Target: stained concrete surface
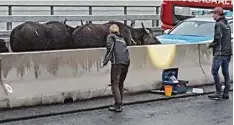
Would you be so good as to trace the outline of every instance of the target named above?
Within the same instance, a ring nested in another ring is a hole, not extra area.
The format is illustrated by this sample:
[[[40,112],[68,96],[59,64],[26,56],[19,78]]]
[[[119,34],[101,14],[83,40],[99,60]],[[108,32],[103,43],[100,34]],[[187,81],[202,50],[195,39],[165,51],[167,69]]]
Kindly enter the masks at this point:
[[[84,124],[93,125],[176,125],[232,125],[233,119],[232,110],[233,112],[233,94],[231,91],[230,96],[230,100],[222,100],[220,101],[208,100],[207,95],[203,96],[193,97],[182,99],[177,99],[166,101],[161,101],[134,105],[124,106],[124,111],[121,113],[117,113],[111,112],[106,109],[69,114],[62,115],[50,117],[28,120],[2,124],[3,125],[86,125]]]
[[[110,89],[104,90],[110,81],[109,78],[110,65],[104,68],[100,69],[99,66],[106,50],[100,47],[99,49],[69,50],[46,52],[40,52],[20,53],[14,54],[10,53],[6,54],[2,54],[2,67],[3,83],[10,85],[14,92],[9,94],[9,107],[27,106],[40,104],[63,103],[65,98],[73,98],[73,100],[86,99],[110,94]],[[212,77],[210,73],[211,54],[204,45],[200,46],[200,51],[197,45],[178,45],[176,51],[174,61],[171,62],[173,67],[179,67],[179,79],[190,81],[190,85],[208,83],[212,83]],[[126,89],[131,90],[127,92],[135,92],[148,90],[157,88],[157,87],[161,81],[162,69],[153,67],[148,55],[152,55],[147,52],[147,46],[143,47],[130,47],[131,55],[131,63],[128,75],[125,82]],[[199,64],[199,51],[201,55],[201,67]],[[152,46],[156,50],[162,45]],[[230,71],[230,75],[232,78],[232,71]],[[231,62],[230,67],[231,69],[232,67]],[[196,72],[196,75],[192,74]],[[138,77],[143,76],[145,77]]]

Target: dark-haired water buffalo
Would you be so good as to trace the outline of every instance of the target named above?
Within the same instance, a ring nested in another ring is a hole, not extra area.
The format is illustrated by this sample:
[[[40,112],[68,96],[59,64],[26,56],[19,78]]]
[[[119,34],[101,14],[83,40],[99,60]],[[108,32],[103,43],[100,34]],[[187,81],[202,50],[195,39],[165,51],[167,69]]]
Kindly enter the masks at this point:
[[[130,35],[126,35],[126,37],[130,37],[133,42],[133,43],[129,45],[142,45],[157,44],[161,44],[157,39],[153,41],[149,41],[149,39],[153,38],[153,32],[150,28],[146,28],[143,23],[143,21],[141,24],[142,28],[133,28],[133,23],[134,23],[136,22],[131,23],[131,26],[127,26],[127,25],[120,22],[111,21],[106,24],[116,24],[120,27],[123,26],[126,30],[127,28],[129,32],[130,30]]]
[[[152,31],[149,30],[145,28],[143,22],[142,25],[142,29],[135,29],[120,22],[110,21],[110,22],[102,24],[86,24],[78,28],[73,32],[72,37],[75,44],[76,48],[88,48],[101,47],[105,47],[106,45],[106,38],[109,33],[109,28],[111,24],[117,24],[120,29],[120,32],[122,36],[123,36],[125,40],[127,45],[139,45],[156,44],[160,44],[160,42],[158,41],[149,41],[155,43],[148,43],[148,41],[152,36],[153,35]]]
[[[75,42],[75,46],[78,48],[88,48],[101,47],[105,47],[106,45],[106,38],[109,33],[109,27],[111,24],[112,23],[107,23],[105,24],[86,24],[82,26],[81,26],[74,31],[72,35],[73,41]],[[121,34],[123,35],[125,40],[127,43],[127,45],[135,43],[130,39],[132,38],[130,29],[125,26],[124,24],[120,24],[119,26]]]
[[[134,40],[139,42],[137,43],[140,45],[144,45],[157,44],[161,44],[157,38],[152,41],[153,36],[153,32],[150,28],[146,28],[143,23],[143,21],[141,24],[142,28],[133,28],[133,24],[136,22],[134,20],[131,24],[131,32]]]
[[[19,25],[13,29],[10,35],[10,45],[13,52],[36,51],[50,50],[63,49],[70,49],[74,47],[73,44],[74,46],[71,36],[72,32],[76,29],[72,27],[67,25],[66,24],[66,19],[64,22],[52,21],[42,24],[34,22],[28,21],[20,25]]]

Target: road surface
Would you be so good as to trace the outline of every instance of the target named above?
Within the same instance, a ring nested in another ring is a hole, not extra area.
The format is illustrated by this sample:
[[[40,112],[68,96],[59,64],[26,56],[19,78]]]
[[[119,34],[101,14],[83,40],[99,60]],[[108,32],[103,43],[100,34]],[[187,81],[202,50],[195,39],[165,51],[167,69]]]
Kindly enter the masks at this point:
[[[121,113],[116,113],[108,111],[108,109],[104,109],[92,111],[82,112],[72,114],[68,114],[43,118],[33,119],[2,124],[3,125],[233,125],[233,117],[232,113],[233,109],[233,95],[231,94],[230,100],[223,100],[219,101],[209,100],[205,94],[205,96],[193,97],[181,99],[177,99],[166,101],[160,101],[148,103],[124,106],[124,111]]]

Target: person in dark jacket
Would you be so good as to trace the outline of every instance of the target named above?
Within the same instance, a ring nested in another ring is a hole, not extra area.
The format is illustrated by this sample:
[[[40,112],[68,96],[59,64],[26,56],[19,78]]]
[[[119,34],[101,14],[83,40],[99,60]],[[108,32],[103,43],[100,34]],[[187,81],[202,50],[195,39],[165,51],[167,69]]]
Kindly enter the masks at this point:
[[[113,106],[109,107],[109,110],[112,111],[121,112],[122,110],[122,105],[124,89],[124,82],[128,72],[128,70],[130,63],[129,52],[126,43],[124,39],[121,35],[119,31],[119,27],[115,24],[112,24],[109,29],[110,33],[107,37],[106,46],[107,51],[103,62],[103,66],[107,65],[108,61],[111,61],[111,87],[112,93],[114,97],[115,104]]]
[[[210,47],[208,48],[213,48],[213,58],[212,67],[211,71],[214,79],[214,82],[216,86],[216,93],[213,95],[208,96],[209,98],[214,99],[229,99],[230,82],[229,69],[229,65],[231,58],[232,54],[231,35],[231,29],[226,18],[224,17],[224,13],[222,8],[220,7],[216,7],[213,11],[213,16],[214,20],[216,20],[215,28],[214,39],[212,43],[208,45]],[[224,87],[223,95],[222,92],[222,86],[220,82],[219,74],[218,73],[220,67],[220,65],[222,69],[222,73],[224,77],[225,89]]]

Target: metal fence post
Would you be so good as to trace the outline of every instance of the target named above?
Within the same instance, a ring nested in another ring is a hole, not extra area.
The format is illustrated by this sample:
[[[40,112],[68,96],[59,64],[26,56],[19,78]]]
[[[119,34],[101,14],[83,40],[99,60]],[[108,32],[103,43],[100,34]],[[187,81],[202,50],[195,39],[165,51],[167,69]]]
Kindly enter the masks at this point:
[[[156,7],[156,15],[160,14],[159,13],[159,7]],[[159,27],[159,20],[156,20],[156,27]]]
[[[127,6],[124,6],[124,15],[127,15]],[[125,19],[124,24],[127,24],[127,20],[126,21]]]
[[[92,15],[92,6],[89,6],[89,15]],[[91,21],[87,22],[90,24],[93,22]]]
[[[11,30],[12,28],[12,22],[7,22],[7,30]],[[8,6],[8,15],[12,15],[12,6]]]
[[[54,15],[54,6],[50,6],[50,14],[53,15]]]

